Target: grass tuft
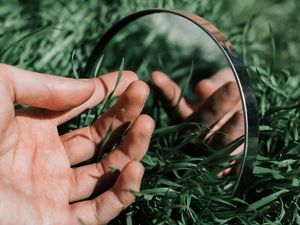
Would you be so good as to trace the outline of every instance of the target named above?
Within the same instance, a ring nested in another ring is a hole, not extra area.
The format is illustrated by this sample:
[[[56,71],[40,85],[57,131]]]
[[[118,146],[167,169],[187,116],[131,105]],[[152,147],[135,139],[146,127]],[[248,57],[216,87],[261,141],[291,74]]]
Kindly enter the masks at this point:
[[[157,129],[152,139],[150,152],[143,160],[146,170],[141,192],[135,194],[139,196],[136,203],[109,224],[113,225],[124,224],[128,225],[147,224],[171,225],[206,224],[300,224],[299,206],[300,178],[300,142],[299,131],[300,119],[299,112],[300,86],[299,55],[300,50],[298,29],[300,21],[299,13],[300,2],[296,0],[278,1],[241,0],[225,1],[188,0],[146,1],[136,0],[96,1],[72,0],[68,1],[32,0],[27,3],[23,1],[0,1],[0,61],[27,69],[76,78],[94,76],[82,73],[88,57],[100,36],[115,22],[131,12],[151,7],[177,8],[195,13],[217,25],[230,39],[238,52],[240,52],[253,82],[257,98],[260,117],[260,133],[257,154],[254,164],[254,182],[245,190],[246,196],[244,200],[227,194],[206,170],[210,158],[202,157],[191,157],[181,151],[186,141],[202,142],[191,135],[185,136],[175,131],[183,129],[190,124]],[[99,106],[71,121],[66,130],[85,126],[95,120],[104,110]],[[101,59],[94,74],[101,70]],[[139,73],[146,67],[142,64]],[[112,102],[106,102],[105,108]],[[159,120],[160,111],[156,111]],[[202,126],[197,123],[192,126]]]

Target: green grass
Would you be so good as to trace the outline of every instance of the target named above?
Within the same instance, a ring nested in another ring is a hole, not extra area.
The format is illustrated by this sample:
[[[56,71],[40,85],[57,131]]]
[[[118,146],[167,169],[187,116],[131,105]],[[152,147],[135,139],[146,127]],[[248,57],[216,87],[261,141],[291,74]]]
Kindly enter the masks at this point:
[[[157,150],[145,157],[144,162],[147,169],[143,183],[143,188],[136,203],[109,224],[180,224],[300,224],[299,206],[300,178],[299,102],[300,96],[299,86],[300,82],[299,66],[300,38],[298,34],[300,2],[296,0],[279,1],[239,0],[219,1],[191,0],[144,1],[140,0],[96,1],[73,0],[67,1],[34,0],[4,1],[0,0],[0,61],[27,69],[70,77],[81,77],[85,63],[95,44],[103,32],[115,22],[131,12],[150,7],[177,8],[196,13],[212,22],[226,34],[242,57],[253,81],[258,102],[260,125],[258,152],[254,165],[254,182],[245,191],[247,198],[241,199],[228,195],[213,185],[210,194],[203,182],[210,181],[208,177],[197,176],[207,174],[199,170],[199,165],[203,165],[203,159],[187,157],[181,158],[180,148],[174,149],[188,137],[179,137],[170,131],[168,137],[161,140],[162,130],[157,130],[151,142],[152,150],[156,145],[165,146],[164,152]],[[74,128],[88,124],[95,118],[95,110],[88,116],[71,122],[70,126]],[[185,171],[187,176],[173,175],[176,179],[165,179],[163,175],[175,169]],[[179,143],[174,143],[175,138],[183,138]]]

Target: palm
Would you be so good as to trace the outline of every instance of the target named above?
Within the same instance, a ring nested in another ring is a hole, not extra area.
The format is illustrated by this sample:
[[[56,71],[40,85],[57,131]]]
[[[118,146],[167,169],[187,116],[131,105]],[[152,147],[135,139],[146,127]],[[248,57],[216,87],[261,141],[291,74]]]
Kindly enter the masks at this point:
[[[73,173],[64,147],[55,127],[51,123],[43,122],[26,118],[16,117],[16,127],[19,132],[14,133],[16,142],[12,147],[17,151],[10,151],[1,162],[1,166],[0,173],[9,174],[5,170],[9,170],[10,174],[6,178],[17,196],[24,199],[29,198],[28,204],[32,205],[29,207],[35,207],[38,218],[52,218],[53,224],[64,224],[63,221],[67,221],[68,216],[70,216],[69,198],[68,196],[75,181],[74,173]],[[11,209],[12,211],[19,209]]]
[[[77,88],[73,80],[60,78],[51,78],[53,89],[51,93],[60,97],[55,100],[49,98],[49,93],[43,93],[45,88],[40,88],[38,95],[45,98],[41,101],[34,101],[32,96],[22,98],[23,94],[16,83],[14,89],[15,93],[13,102],[36,106],[16,111],[11,108],[7,107],[4,116],[0,118],[2,134],[0,138],[0,197],[5,206],[0,203],[0,210],[2,215],[1,224],[79,224],[79,218],[86,224],[104,224],[115,217],[118,213],[132,203],[134,197],[128,189],[139,190],[143,169],[139,162],[147,150],[154,125],[152,119],[144,115],[139,116],[149,91],[143,82],[131,82],[136,79],[133,75],[126,72],[116,93],[120,94],[127,88],[116,104],[91,126],[85,127],[60,136],[56,127],[84,110],[99,103],[113,87],[112,83],[116,78],[116,74],[110,74],[102,77],[99,81],[93,79],[93,85],[85,84]],[[123,141],[109,154],[98,163],[75,168],[71,167],[92,157],[95,152],[96,146],[100,143],[110,124],[114,125],[112,131],[117,132],[118,128],[128,122],[132,124]],[[39,79],[51,79],[46,76],[42,76],[18,70],[14,68],[9,68],[8,73],[12,70],[27,76],[26,80],[34,75],[34,82]],[[69,97],[81,88],[86,90],[79,90],[83,94],[75,96],[71,103],[61,95]],[[110,164],[122,171],[120,175],[113,174],[109,168]],[[54,79],[58,79],[59,84],[63,86],[62,90],[55,90],[56,86]],[[9,91],[5,90],[0,101],[6,101]],[[65,87],[62,82],[71,83],[72,89]],[[108,87],[107,93],[103,93],[103,87]],[[122,113],[115,114],[121,109],[125,109]],[[1,76],[0,77],[0,92],[2,87]]]

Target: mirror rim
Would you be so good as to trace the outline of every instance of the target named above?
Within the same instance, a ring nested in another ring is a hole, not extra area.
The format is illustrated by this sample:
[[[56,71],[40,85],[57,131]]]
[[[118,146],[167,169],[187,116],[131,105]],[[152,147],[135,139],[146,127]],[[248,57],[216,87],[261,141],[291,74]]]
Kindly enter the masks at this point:
[[[232,194],[240,196],[245,195],[244,192],[251,183],[253,163],[253,161],[256,155],[256,151],[258,144],[258,111],[255,96],[249,76],[241,60],[224,34],[217,29],[214,25],[201,17],[191,13],[179,10],[173,10],[158,8],[153,8],[135,12],[122,19],[114,25],[107,31],[104,34],[99,40],[92,52],[88,60],[84,70],[84,74],[90,74],[94,71],[96,63],[99,58],[99,56],[112,37],[129,24],[134,21],[140,18],[151,14],[160,13],[167,13],[183,17],[196,25],[201,29],[212,39],[222,52],[226,58],[234,74],[234,76],[238,85],[243,106],[245,131],[245,137],[244,150],[241,162],[241,166],[239,175],[233,189]]]

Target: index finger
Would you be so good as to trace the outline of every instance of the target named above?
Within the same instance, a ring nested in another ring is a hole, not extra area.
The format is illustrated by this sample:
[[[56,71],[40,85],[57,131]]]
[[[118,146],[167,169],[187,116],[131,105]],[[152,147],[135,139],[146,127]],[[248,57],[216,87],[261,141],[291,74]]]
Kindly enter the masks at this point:
[[[109,96],[108,95],[113,91],[117,81],[118,72],[112,72],[93,79],[92,80],[95,84],[95,89],[93,93],[89,99],[85,102],[77,107],[64,112],[56,113],[54,121],[57,125],[61,124],[69,120],[83,112],[88,109],[92,108],[100,103]],[[137,76],[134,72],[128,71],[123,71],[121,79],[112,97],[116,97],[121,95],[133,81],[137,80]]]

